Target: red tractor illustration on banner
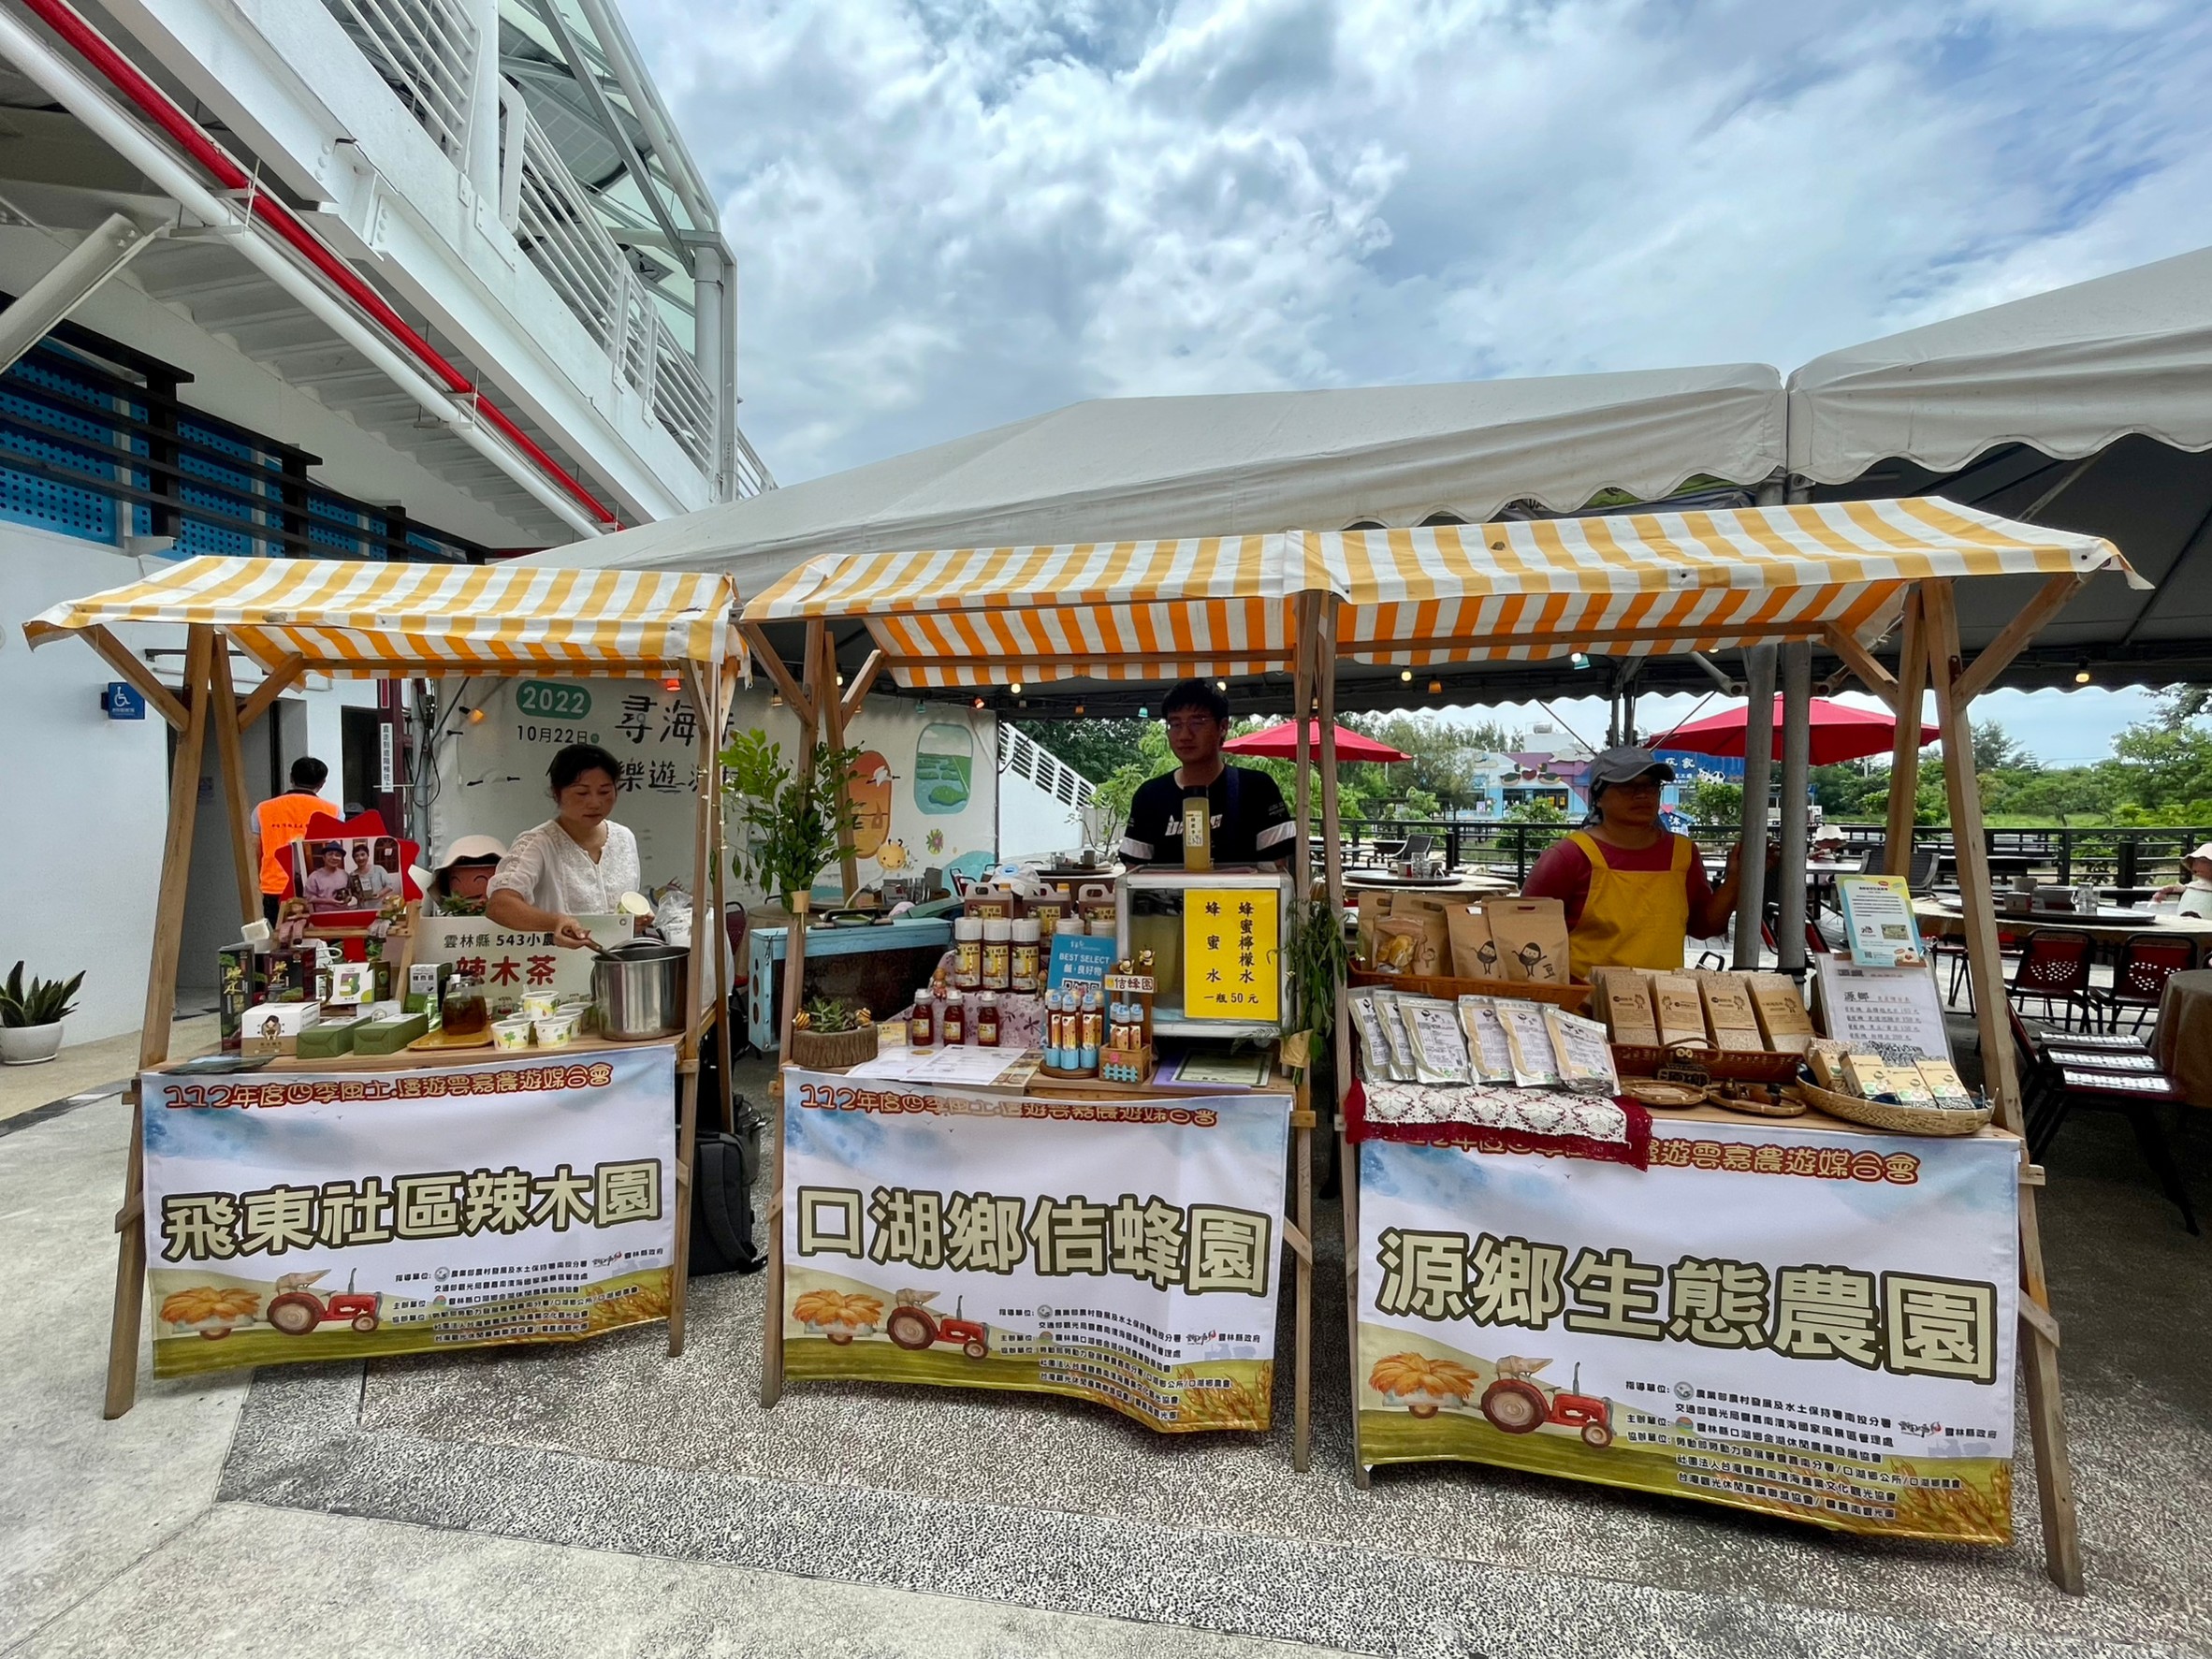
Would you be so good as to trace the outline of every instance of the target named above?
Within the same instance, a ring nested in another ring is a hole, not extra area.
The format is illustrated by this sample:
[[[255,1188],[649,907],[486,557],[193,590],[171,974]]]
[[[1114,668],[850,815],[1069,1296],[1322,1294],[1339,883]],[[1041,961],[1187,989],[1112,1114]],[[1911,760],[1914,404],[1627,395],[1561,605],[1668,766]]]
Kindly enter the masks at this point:
[[[895,1293],[895,1305],[885,1322],[885,1333],[894,1344],[910,1351],[923,1351],[939,1344],[958,1345],[968,1358],[980,1360],[988,1355],[988,1327],[984,1323],[968,1321],[961,1317],[964,1299],[956,1301],[954,1316],[946,1318],[925,1305],[936,1298],[936,1291],[902,1289]]]
[[[305,1335],[326,1324],[348,1321],[356,1332],[366,1333],[378,1329],[381,1294],[357,1292],[354,1289],[355,1274],[350,1273],[346,1290],[321,1298],[311,1288],[326,1275],[327,1270],[308,1273],[288,1273],[277,1280],[277,1294],[270,1300],[263,1316],[275,1330],[292,1336]]]
[[[1593,1448],[1604,1448],[1612,1442],[1609,1401],[1580,1393],[1579,1362],[1568,1390],[1550,1389],[1533,1380],[1534,1374],[1550,1362],[1547,1360],[1527,1361],[1511,1356],[1497,1361],[1498,1376],[1483,1392],[1479,1410],[1495,1428],[1506,1433],[1527,1433],[1550,1425],[1573,1429]]]

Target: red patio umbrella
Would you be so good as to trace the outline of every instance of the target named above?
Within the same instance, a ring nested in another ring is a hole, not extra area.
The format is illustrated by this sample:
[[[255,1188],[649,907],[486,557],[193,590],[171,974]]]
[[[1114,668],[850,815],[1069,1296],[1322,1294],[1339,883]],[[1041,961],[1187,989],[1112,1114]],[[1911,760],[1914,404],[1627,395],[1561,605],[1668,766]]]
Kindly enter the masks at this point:
[[[1295,722],[1286,720],[1273,726],[1224,742],[1223,751],[1266,758],[1296,760],[1298,733]],[[1340,725],[1335,727],[1336,752],[1339,763],[1397,763],[1412,758],[1406,753]],[[1308,720],[1309,756],[1318,761],[1320,737],[1318,720]]]
[[[1810,700],[1811,764],[1824,765],[1891,751],[1897,724],[1892,716],[1816,697]],[[1737,757],[1745,756],[1748,706],[1681,726],[1650,741],[1651,749],[1685,750],[1715,756]],[[1774,700],[1773,760],[1780,761],[1783,748],[1783,699],[1778,695]],[[1921,727],[1922,746],[1936,742],[1941,733],[1937,725]]]

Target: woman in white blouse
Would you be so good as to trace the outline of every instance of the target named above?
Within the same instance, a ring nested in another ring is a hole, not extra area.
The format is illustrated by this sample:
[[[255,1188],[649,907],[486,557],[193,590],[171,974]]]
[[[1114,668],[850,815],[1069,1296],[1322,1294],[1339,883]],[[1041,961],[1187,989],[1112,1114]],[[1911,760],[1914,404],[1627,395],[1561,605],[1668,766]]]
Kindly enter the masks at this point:
[[[619,764],[607,750],[589,743],[567,746],[555,756],[547,774],[558,816],[516,837],[487,887],[486,915],[498,924],[522,931],[549,933],[560,946],[586,949],[592,941],[579,916],[615,914],[620,895],[639,889],[641,877],[637,845],[633,832],[610,820],[618,793]]]

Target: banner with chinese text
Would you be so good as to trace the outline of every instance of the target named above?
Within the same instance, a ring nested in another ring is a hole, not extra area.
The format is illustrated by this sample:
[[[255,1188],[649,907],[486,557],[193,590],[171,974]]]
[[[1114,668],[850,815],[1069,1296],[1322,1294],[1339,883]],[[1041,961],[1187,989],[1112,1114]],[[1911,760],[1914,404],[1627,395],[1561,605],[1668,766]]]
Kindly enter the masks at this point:
[[[1654,1132],[1649,1171],[1577,1159],[1374,1142],[1360,1146],[1358,1454],[1364,1464],[1456,1458],[1701,1499],[1864,1533],[1989,1543],[2009,1542],[2017,1270],[2017,1142],[2003,1138],[1925,1139],[1765,1123],[1672,1120]]]
[[[673,1048],[660,1044],[416,1070],[143,1077],[145,1216],[156,1375],[178,1375],[240,1366],[583,1337],[667,1314],[674,1232]]]
[[[786,1073],[783,1211],[785,1369],[791,1377],[870,1379],[1050,1392],[1098,1401],[1164,1433],[1269,1426],[1289,1096],[1273,1095],[1067,1102],[923,1090],[793,1070]]]

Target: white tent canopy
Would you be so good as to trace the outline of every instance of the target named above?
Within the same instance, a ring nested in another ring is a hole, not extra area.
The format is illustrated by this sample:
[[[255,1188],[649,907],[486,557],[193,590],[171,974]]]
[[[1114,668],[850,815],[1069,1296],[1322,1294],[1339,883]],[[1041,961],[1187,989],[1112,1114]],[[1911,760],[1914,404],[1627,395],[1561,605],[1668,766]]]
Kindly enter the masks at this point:
[[[2156,590],[2145,593],[2100,584],[2082,593],[2006,671],[2006,685],[2071,687],[2084,671],[2099,686],[2205,679],[2212,643],[2212,248],[2004,304],[1827,355],[1797,371],[1788,384],[1788,445],[1793,481],[1810,481],[1816,501],[1930,494],[2003,516],[2094,534],[2114,541]],[[1992,583],[1960,595],[1960,630],[1970,647],[1992,638],[2029,599],[2028,583]]]
[[[2184,452],[2212,448],[2212,249],[2205,249],[1832,352],[1798,369],[1789,379],[1788,457],[1791,473],[1823,485],[1847,484],[1885,458],[1905,458],[1937,473],[1955,472],[1994,445],[2016,442],[2060,460],[2090,455],[2127,434],[2143,434]]]
[[[1655,501],[1701,474],[1753,486],[1776,473],[1783,460],[1783,398],[1778,372],[1766,365],[1739,365],[1447,385],[1094,400],[843,473],[531,557],[537,563],[724,571],[749,592],[813,556],[940,547],[1154,539],[1491,519],[1518,500],[1571,513],[1608,488]]]

